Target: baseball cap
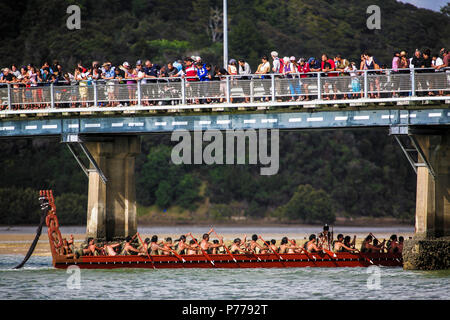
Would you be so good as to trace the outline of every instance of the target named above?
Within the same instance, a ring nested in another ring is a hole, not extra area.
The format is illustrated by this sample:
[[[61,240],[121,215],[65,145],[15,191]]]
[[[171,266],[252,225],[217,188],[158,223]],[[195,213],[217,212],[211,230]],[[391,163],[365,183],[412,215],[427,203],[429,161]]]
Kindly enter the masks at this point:
[[[130,66],[128,62],[124,62],[123,65],[125,67],[129,67]]]

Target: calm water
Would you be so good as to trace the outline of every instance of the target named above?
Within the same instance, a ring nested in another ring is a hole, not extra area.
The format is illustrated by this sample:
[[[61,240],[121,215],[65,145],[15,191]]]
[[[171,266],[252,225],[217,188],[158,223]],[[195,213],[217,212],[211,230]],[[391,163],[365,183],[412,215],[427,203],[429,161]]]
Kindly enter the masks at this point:
[[[311,268],[228,270],[224,269],[208,270],[197,269],[161,270],[136,270],[130,269],[108,270],[81,270],[81,289],[69,289],[67,285],[70,275],[64,270],[51,269],[51,257],[32,257],[23,270],[10,270],[21,260],[21,256],[13,255],[1,255],[0,260],[0,299],[127,299],[131,297],[138,299],[294,299],[450,299],[450,270],[437,272],[404,271],[400,268],[381,268],[380,289],[368,289],[367,284],[369,276],[367,268]]]
[[[50,257],[32,256],[23,270],[11,270],[23,257],[19,255],[0,255],[0,299],[128,299],[132,297],[136,299],[288,299],[442,299],[450,299],[450,270],[437,272],[405,271],[401,268],[380,268],[380,289],[368,289],[368,278],[374,275],[368,273],[368,268],[303,268],[281,269],[211,269],[137,270],[130,269],[108,270],[81,270],[80,279],[81,289],[69,289],[67,285],[69,279],[72,275],[63,270],[52,269]],[[140,228],[139,232],[150,234],[180,234],[188,231],[203,233],[206,227],[182,227],[162,227]],[[300,230],[295,227],[257,227],[258,233],[284,234],[317,232],[317,228],[304,227]],[[244,233],[251,234],[256,228],[236,227],[217,227],[219,233]],[[382,233],[410,233],[412,228],[370,228],[371,231]],[[0,233],[33,233],[35,228],[1,228]],[[348,228],[339,228],[339,232],[352,234],[366,232],[365,228]],[[85,228],[63,228],[63,233],[83,233]]]

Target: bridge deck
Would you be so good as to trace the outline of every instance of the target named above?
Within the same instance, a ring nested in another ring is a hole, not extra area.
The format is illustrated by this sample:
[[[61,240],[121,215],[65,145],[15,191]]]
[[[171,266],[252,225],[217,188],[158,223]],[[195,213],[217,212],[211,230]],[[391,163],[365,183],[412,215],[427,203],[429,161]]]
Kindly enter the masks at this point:
[[[187,79],[158,79],[156,83],[123,84],[103,81],[81,83],[70,86],[56,86],[52,85],[28,88],[10,86],[0,88],[3,110],[0,110],[0,137],[82,134],[142,134],[156,132],[167,132],[179,129],[189,130],[270,128],[289,129],[378,127],[396,125],[448,125],[450,112],[450,68],[447,72],[434,72],[425,73],[412,70],[405,73],[390,73],[387,69],[373,75],[366,70],[355,76],[326,77],[319,73],[302,78],[281,79],[273,75],[267,75],[265,79],[255,77],[245,80],[228,77],[221,81],[200,82]],[[352,84],[355,80],[361,85],[355,94]]]
[[[0,120],[0,137],[45,136],[80,134],[142,134],[158,132],[170,132],[177,129],[192,130],[271,129],[330,129],[368,127],[388,127],[394,125],[418,125],[422,126],[437,125],[450,125],[450,110],[448,104],[429,108],[420,107],[404,109],[383,109],[379,108],[347,110],[335,108],[335,110],[321,111],[316,109],[304,110],[277,109],[273,110],[255,110],[243,112],[227,113],[217,113],[205,112],[192,115],[173,113],[160,114],[138,111],[133,114],[123,112],[108,114],[104,112],[93,112],[89,115],[83,114],[71,114],[71,116],[7,119]]]

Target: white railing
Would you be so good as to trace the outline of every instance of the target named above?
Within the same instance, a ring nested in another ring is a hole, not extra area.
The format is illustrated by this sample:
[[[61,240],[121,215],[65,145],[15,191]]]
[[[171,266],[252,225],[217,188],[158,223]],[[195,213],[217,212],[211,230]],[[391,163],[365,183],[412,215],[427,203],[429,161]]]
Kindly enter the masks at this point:
[[[315,72],[304,74],[279,75],[275,74],[235,76],[221,76],[218,81],[200,81],[196,78],[161,78],[144,81],[138,81],[130,79],[116,80],[79,81],[70,85],[66,83],[47,83],[32,87],[16,83],[0,84],[1,113],[14,113],[26,111],[35,111],[39,112],[76,111],[87,109],[141,107],[148,109],[190,109],[199,107],[204,108],[211,104],[220,104],[245,106],[259,103],[311,105],[333,103],[348,103],[354,100],[360,101],[405,100],[450,100],[450,69],[435,73],[434,69],[404,69],[396,71],[386,69],[384,70],[361,70],[350,73],[327,73]]]

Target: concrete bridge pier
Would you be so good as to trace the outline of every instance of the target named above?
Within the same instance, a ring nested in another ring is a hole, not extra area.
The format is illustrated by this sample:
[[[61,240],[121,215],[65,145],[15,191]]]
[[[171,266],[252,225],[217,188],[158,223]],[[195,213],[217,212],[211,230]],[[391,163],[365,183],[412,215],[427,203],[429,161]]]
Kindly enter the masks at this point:
[[[438,134],[415,134],[414,137],[428,162],[429,167],[423,166],[417,168],[416,222],[415,223],[415,234],[412,240],[406,240],[403,251],[404,269],[434,270],[439,269],[446,269],[450,268],[450,130],[441,130]],[[419,161],[424,164],[424,158],[419,156]]]
[[[85,145],[101,170],[108,180],[104,183],[98,171],[95,170],[92,163],[89,172],[89,187],[86,237],[91,237],[101,240],[118,240],[137,233],[136,206],[135,169],[135,158],[140,152],[140,138],[136,136],[115,136],[117,137],[106,138],[95,141],[86,142]]]

